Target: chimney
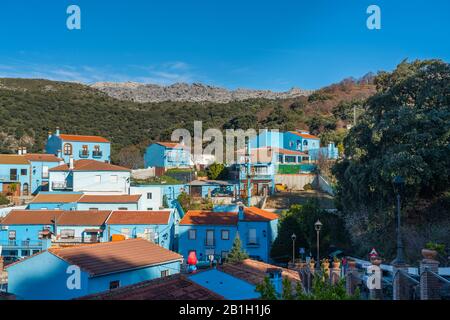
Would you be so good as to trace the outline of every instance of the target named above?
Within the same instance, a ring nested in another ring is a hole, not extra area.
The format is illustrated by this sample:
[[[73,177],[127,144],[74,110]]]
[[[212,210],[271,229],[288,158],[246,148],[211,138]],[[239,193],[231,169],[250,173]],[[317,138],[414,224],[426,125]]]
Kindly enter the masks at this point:
[[[57,157],[61,159],[62,159],[62,152],[59,148],[59,150],[57,150]]]
[[[280,268],[267,268],[266,273],[269,278],[270,281],[274,287],[276,292],[279,294],[283,293],[282,292],[282,269]]]
[[[70,156],[69,161],[69,169],[72,170],[74,169],[74,161],[73,156]]]
[[[52,132],[50,131],[48,131],[48,139],[50,139],[52,135]]]
[[[22,153],[23,155],[27,154],[27,148],[25,147],[22,148]]]
[[[239,203],[238,206],[238,217],[239,221],[245,220],[244,219],[244,209],[245,209],[243,204],[241,203]]]
[[[22,155],[22,147],[19,147],[18,150],[18,155]]]
[[[58,136],[60,135],[60,128],[58,127],[56,127],[56,130],[55,135]]]

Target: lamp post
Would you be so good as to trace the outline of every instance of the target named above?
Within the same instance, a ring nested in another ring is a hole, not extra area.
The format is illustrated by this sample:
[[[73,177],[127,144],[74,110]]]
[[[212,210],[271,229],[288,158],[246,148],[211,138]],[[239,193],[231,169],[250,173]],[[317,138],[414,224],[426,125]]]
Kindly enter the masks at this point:
[[[402,264],[404,264],[404,255],[402,238],[401,233],[401,209],[400,194],[404,186],[405,182],[404,183],[404,178],[400,176],[396,176],[393,180],[393,183],[395,194],[396,192],[397,208],[397,252],[395,260],[392,263],[397,265]]]
[[[314,225],[315,227],[316,232],[317,248],[317,269],[320,269],[320,249],[320,231],[322,227],[322,224],[319,219],[318,219]]]
[[[294,266],[295,263],[295,244],[296,236],[294,232],[291,237],[292,241],[293,248],[292,255],[292,262]]]

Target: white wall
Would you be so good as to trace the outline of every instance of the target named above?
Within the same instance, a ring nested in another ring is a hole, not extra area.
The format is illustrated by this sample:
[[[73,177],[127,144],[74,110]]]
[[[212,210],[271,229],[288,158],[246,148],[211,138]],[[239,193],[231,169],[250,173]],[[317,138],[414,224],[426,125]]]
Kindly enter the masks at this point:
[[[139,210],[147,210],[151,207],[151,210],[159,210],[163,205],[163,197],[162,188],[158,186],[131,186],[129,194],[140,194],[142,195],[139,202]],[[147,199],[147,192],[152,194],[151,199]]]
[[[316,177],[316,175],[312,174],[278,174],[276,175],[275,176],[275,182],[276,184],[280,183],[287,186],[289,189],[298,190],[303,190],[304,185],[309,183],[313,183]]]
[[[98,192],[111,193],[128,194],[130,185],[130,172],[112,171],[81,172],[75,170],[73,180],[73,191],[88,192]],[[112,178],[113,176],[117,176],[117,181],[113,181]]]

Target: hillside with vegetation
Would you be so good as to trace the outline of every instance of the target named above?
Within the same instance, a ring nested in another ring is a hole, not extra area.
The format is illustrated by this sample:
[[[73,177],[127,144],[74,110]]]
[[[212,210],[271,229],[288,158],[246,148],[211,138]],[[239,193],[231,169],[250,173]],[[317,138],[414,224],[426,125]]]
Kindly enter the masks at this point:
[[[214,127],[223,129],[232,128],[264,128],[290,130],[297,128],[310,128],[313,133],[322,135],[327,140],[337,140],[342,141],[346,123],[353,121],[345,115],[353,103],[361,101],[375,93],[375,87],[366,81],[344,81],[316,91],[308,97],[304,96],[293,99],[270,100],[266,99],[253,99],[224,103],[202,102],[176,102],[140,103],[115,99],[92,87],[74,83],[29,79],[0,79],[0,152],[5,153],[14,152],[18,146],[26,146],[30,151],[39,152],[43,150],[48,133],[59,126],[63,132],[76,134],[101,135],[112,141],[113,162],[131,167],[139,166],[144,148],[153,141],[169,139],[173,129],[184,128],[192,131],[194,120],[203,120],[203,130]]]

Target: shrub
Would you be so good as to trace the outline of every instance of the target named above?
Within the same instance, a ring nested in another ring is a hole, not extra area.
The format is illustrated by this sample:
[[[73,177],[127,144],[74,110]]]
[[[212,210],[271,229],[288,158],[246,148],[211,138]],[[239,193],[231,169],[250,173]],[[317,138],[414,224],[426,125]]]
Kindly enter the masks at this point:
[[[0,194],[0,205],[6,205],[10,203],[9,199],[2,194]]]
[[[308,184],[305,184],[303,188],[305,191],[312,190],[313,190],[312,184],[310,183],[306,183]]]

